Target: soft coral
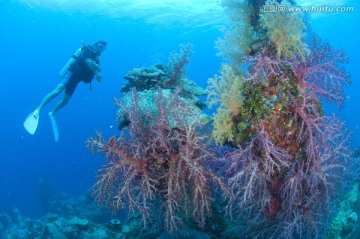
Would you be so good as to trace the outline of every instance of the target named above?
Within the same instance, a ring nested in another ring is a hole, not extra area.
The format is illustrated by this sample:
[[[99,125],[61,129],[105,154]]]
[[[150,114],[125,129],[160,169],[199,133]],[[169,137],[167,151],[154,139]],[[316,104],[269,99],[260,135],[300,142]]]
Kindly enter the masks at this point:
[[[211,213],[211,206],[214,200],[214,189],[211,184],[217,184],[226,193],[226,188],[220,177],[215,174],[209,166],[215,156],[203,142],[203,138],[196,129],[200,126],[199,120],[192,114],[193,120],[189,122],[185,112],[191,112],[191,108],[187,109],[176,92],[169,100],[169,108],[165,108],[165,100],[162,95],[160,88],[156,99],[157,111],[156,115],[140,113],[137,103],[137,92],[133,90],[132,102],[129,106],[117,100],[118,105],[124,109],[130,121],[130,125],[126,127],[126,132],[122,132],[118,138],[114,136],[107,141],[98,133],[96,138],[89,138],[88,147],[93,153],[97,150],[103,153],[107,161],[106,165],[100,171],[93,191],[96,201],[100,204],[104,204],[115,212],[120,209],[128,206],[131,212],[139,211],[142,216],[144,227],[148,224],[154,216],[163,218],[164,227],[170,232],[178,229],[181,224],[186,218],[190,217],[202,227],[205,223],[205,218]],[[169,119],[178,122],[179,127],[173,127]]]

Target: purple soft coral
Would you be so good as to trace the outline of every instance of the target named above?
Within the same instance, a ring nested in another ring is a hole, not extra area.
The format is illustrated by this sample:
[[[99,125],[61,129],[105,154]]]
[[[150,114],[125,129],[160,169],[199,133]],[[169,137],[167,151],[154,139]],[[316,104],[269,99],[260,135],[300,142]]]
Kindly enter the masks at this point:
[[[350,157],[349,143],[350,139],[350,134],[341,120],[334,116],[327,116],[323,113],[321,101],[322,97],[342,105],[344,99],[342,87],[350,83],[349,77],[340,64],[346,62],[346,58],[341,50],[334,50],[327,44],[321,43],[319,39],[314,36],[312,44],[315,48],[304,62],[295,59],[287,60],[280,60],[266,56],[253,56],[244,58],[244,62],[248,68],[248,72],[245,77],[246,84],[252,84],[256,87],[263,87],[265,93],[273,91],[276,95],[276,104],[269,113],[265,114],[263,118],[252,119],[251,130],[252,134],[251,138],[238,143],[238,147],[228,154],[231,165],[228,173],[231,190],[230,202],[228,208],[231,213],[235,206],[248,212],[248,219],[253,222],[254,229],[261,235],[269,233],[278,238],[292,238],[296,236],[314,238],[321,234],[323,216],[327,213],[336,184],[344,171],[344,164]],[[262,226],[260,221],[267,223],[274,218],[278,221],[271,228]],[[255,103],[264,109],[263,98]],[[246,105],[244,105],[241,114],[246,114]]]
[[[155,218],[161,218],[165,228],[170,232],[177,230],[186,218],[192,218],[200,227],[204,227],[206,217],[210,214],[213,201],[214,188],[211,184],[216,184],[225,191],[227,190],[221,180],[208,166],[215,157],[203,142],[203,137],[195,130],[201,125],[194,115],[190,123],[186,121],[190,119],[185,115],[176,115],[180,112],[191,112],[191,108],[184,110],[185,105],[178,99],[178,95],[174,94],[168,101],[169,105],[165,108],[166,100],[159,89],[156,100],[156,114],[141,112],[137,102],[138,95],[136,91],[132,91],[132,102],[130,106],[118,100],[118,107],[122,107],[131,123],[121,135],[117,138],[113,136],[106,142],[100,134],[88,140],[88,148],[93,152],[97,150],[104,153],[107,163],[99,173],[97,181],[94,187],[94,195],[97,202],[105,205],[114,211],[127,207],[133,212],[140,212],[145,227]],[[171,127],[170,120],[178,121],[179,127]],[[170,117],[169,108],[174,113]]]
[[[344,63],[348,63],[348,58],[342,49],[333,49],[328,42],[322,41],[317,35],[313,34],[310,38],[311,55],[305,61],[298,64],[295,70],[295,80],[300,87],[305,88],[318,95],[325,98],[328,102],[332,101],[336,102],[339,106],[343,106],[344,95],[343,92],[343,86],[349,86],[351,82],[350,80],[350,76],[345,70],[343,66]]]

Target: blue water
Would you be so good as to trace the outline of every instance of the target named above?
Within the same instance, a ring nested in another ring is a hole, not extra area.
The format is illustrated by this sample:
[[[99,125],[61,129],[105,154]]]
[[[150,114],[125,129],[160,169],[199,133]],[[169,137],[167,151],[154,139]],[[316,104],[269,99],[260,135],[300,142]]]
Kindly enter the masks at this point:
[[[1,107],[0,128],[0,213],[8,208],[18,207],[23,214],[34,217],[40,216],[42,212],[38,198],[38,182],[42,179],[53,185],[54,189],[74,197],[86,194],[94,182],[95,173],[103,162],[101,156],[92,156],[85,148],[85,140],[94,135],[96,130],[102,131],[106,137],[117,133],[113,98],[118,97],[124,81],[123,77],[131,68],[151,65],[160,62],[166,62],[171,52],[176,51],[181,43],[192,43],[195,51],[187,68],[187,76],[205,88],[207,79],[217,73],[222,59],[216,56],[215,40],[223,36],[219,28],[225,24],[220,8],[215,1],[178,1],[130,1],[87,1],[30,1],[2,0],[0,4],[0,103]],[[57,118],[61,141],[54,143],[51,124],[47,114],[55,105],[60,97],[53,101],[43,109],[36,135],[30,136],[23,127],[23,123],[28,114],[35,109],[46,94],[55,88],[59,81],[58,73],[68,59],[84,42],[90,44],[100,39],[107,40],[108,46],[101,58],[104,78],[100,84],[93,82],[93,90],[89,92],[88,85],[79,84],[69,104],[57,114]],[[360,5],[358,1],[341,1],[343,6],[355,6],[355,12],[338,14],[332,13],[312,14],[311,26],[322,38],[328,39],[333,46],[344,48],[351,59],[347,69],[352,75],[353,85],[346,90],[346,107],[338,113],[353,131],[353,147],[360,147],[360,89],[359,72],[360,38],[358,28]],[[337,111],[336,107],[330,105],[326,110],[330,112]]]

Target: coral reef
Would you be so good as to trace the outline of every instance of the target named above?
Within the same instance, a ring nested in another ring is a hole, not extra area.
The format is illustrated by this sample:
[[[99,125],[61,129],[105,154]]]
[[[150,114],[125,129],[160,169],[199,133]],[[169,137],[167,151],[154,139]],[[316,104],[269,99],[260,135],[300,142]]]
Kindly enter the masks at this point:
[[[138,216],[134,215],[126,220],[126,215],[114,217],[109,211],[98,207],[90,195],[85,197],[71,198],[64,194],[55,192],[45,181],[41,181],[39,195],[46,214],[38,219],[32,219],[21,214],[17,208],[10,209],[0,214],[0,237],[6,239],[13,239],[17,238],[28,239],[53,238],[60,239],[71,239],[75,238],[90,239],[120,239],[133,238],[135,239],[164,238],[164,232],[156,228],[151,228],[143,232]],[[197,235],[201,233],[194,230],[187,230],[183,233],[192,233],[192,235]],[[201,235],[205,236],[207,234],[203,233]],[[197,238],[207,238],[198,236]]]
[[[168,65],[158,64],[148,68],[132,69],[124,78],[129,82],[121,89],[123,93],[116,103],[118,110],[116,118],[119,123],[120,136],[104,140],[100,132],[95,138],[90,138],[87,143],[88,148],[92,153],[100,152],[105,155],[106,163],[100,171],[92,192],[99,205],[105,205],[114,212],[127,208],[131,214],[140,214],[143,227],[165,228],[170,234],[176,233],[187,226],[183,222],[194,222],[197,227],[204,228],[206,220],[213,210],[217,188],[227,193],[225,185],[220,177],[213,171],[212,166],[216,158],[214,149],[205,144],[205,137],[200,134],[202,127],[213,120],[201,110],[206,105],[197,98],[207,93],[194,82],[185,78],[185,66],[189,61],[192,50],[191,45],[181,45],[178,53],[172,53]]]
[[[188,238],[199,239],[210,239],[209,235],[203,232],[192,229],[187,229],[180,234],[171,235],[156,229],[143,231],[136,217],[125,221],[121,221],[117,219],[110,220],[105,223],[100,223],[96,222],[69,214],[60,215],[54,214],[49,214],[45,217],[37,219],[32,219],[21,214],[16,208],[0,214],[0,237],[4,239],[41,239],[39,238],[68,239],[80,238],[83,239],[126,239],[130,238],[137,239],[184,239]],[[87,209],[85,206],[83,210]]]
[[[172,105],[172,97],[174,93],[167,89],[159,89],[158,91],[149,90],[145,90],[141,92],[136,92],[136,102],[139,109],[139,114],[144,118],[148,117],[148,113],[154,118],[158,113],[158,108],[156,102],[159,92],[160,91],[163,102],[164,111],[169,112],[168,119],[169,123],[172,128],[179,127],[184,127],[184,125],[178,125],[184,123],[189,124],[197,116],[202,124],[206,124],[213,120],[211,117],[201,111],[196,105],[196,103],[188,99],[178,96],[177,99],[181,104],[185,106],[184,108],[180,108],[178,113],[171,109]],[[123,94],[120,101],[117,102],[119,109],[117,113],[118,129],[121,130],[125,126],[127,126],[130,122],[128,115],[127,109],[131,108],[131,104],[133,104],[133,92],[128,92]],[[175,113],[179,115],[184,115],[184,119],[181,121],[175,121]],[[187,110],[190,112],[185,112]]]
[[[197,84],[194,82],[189,81],[188,86],[186,87],[180,87],[185,84],[183,82],[178,82],[183,79],[184,81],[185,71],[185,66],[190,62],[190,58],[192,54],[192,44],[180,45],[179,51],[171,54],[169,61],[166,65],[162,64],[156,64],[148,68],[143,67],[141,68],[135,68],[129,71],[123,78],[128,81],[121,89],[121,92],[129,92],[134,87],[137,91],[150,90],[155,90],[159,87],[163,89],[170,89],[183,88],[185,92],[186,89],[192,85],[194,87],[189,89],[197,95],[204,95],[203,90],[199,90]]]
[[[331,209],[330,205],[334,197],[334,192],[343,178],[346,167],[346,162],[350,160],[350,133],[343,122],[334,115],[326,116],[322,108],[322,98],[342,106],[344,98],[342,88],[350,84],[349,76],[341,65],[348,61],[342,50],[336,50],[312,33],[305,39],[306,26],[301,16],[295,13],[278,11],[273,13],[258,10],[259,6],[252,1],[233,5],[238,1],[225,1],[225,7],[234,6],[248,12],[253,7],[247,17],[248,21],[241,23],[233,23],[229,29],[238,33],[243,31],[245,23],[257,38],[243,42],[250,50],[245,50],[240,41],[247,35],[243,34],[238,38],[230,38],[226,34],[223,41],[227,41],[227,47],[221,49],[223,54],[228,54],[228,49],[236,48],[227,56],[234,64],[222,66],[221,75],[209,80],[208,101],[211,106],[218,104],[219,108],[214,117],[213,137],[219,145],[229,145],[226,157],[229,164],[226,174],[231,192],[227,209],[230,216],[241,210],[243,216],[234,218],[248,226],[238,232],[241,238],[297,238],[320,238],[326,228],[325,219]],[[265,1],[269,6],[289,5],[289,2]],[[232,21],[243,20],[238,17],[234,17],[233,13],[242,11],[232,9],[229,16]],[[258,13],[257,17],[251,13]]]
[[[185,67],[190,61],[190,57],[192,53],[192,45],[188,44],[184,45],[180,45],[179,51],[175,53],[172,53],[168,63],[166,64],[155,64],[154,66],[131,69],[123,78],[128,81],[120,90],[124,93],[131,92],[132,89],[136,89],[138,92],[147,91],[156,92],[158,88],[170,90],[172,92],[180,90],[180,96],[193,104],[202,110],[206,105],[197,97],[206,95],[205,91],[193,81],[185,77]]]
[[[352,189],[343,199],[340,203],[338,212],[331,222],[331,226],[327,232],[326,239],[350,238],[354,238],[353,232],[355,231],[356,225],[358,218],[359,209],[358,203],[359,205],[359,184],[358,182],[354,184]]]
[[[140,91],[152,89],[156,88],[161,85],[163,81],[167,78],[167,74],[163,71],[165,71],[165,66],[161,64],[157,64],[148,68],[143,67],[141,68],[135,68],[130,70],[124,77],[124,79],[128,81],[121,89],[121,92],[127,92],[131,90],[131,88],[134,88]]]
[[[335,49],[331,47],[329,43],[322,40],[316,34],[312,33],[309,37],[309,45],[311,48],[311,54],[306,58],[305,62],[301,62],[297,64],[294,70],[295,83],[301,88],[309,90],[330,103],[334,102],[341,107],[343,106],[344,98],[343,87],[351,85],[350,76],[345,70],[343,64],[348,63],[348,58],[342,49]]]
[[[89,139],[87,146],[91,152],[103,152],[108,163],[100,170],[94,189],[94,195],[97,202],[108,207],[115,212],[126,207],[133,213],[140,213],[144,227],[151,226],[163,227],[171,233],[179,229],[184,220],[192,220],[202,228],[205,224],[206,217],[210,215],[215,193],[214,184],[226,191],[225,186],[219,177],[208,167],[215,158],[213,152],[203,143],[203,137],[196,131],[201,125],[198,117],[192,113],[193,109],[180,100],[179,96],[175,94],[165,101],[161,89],[159,89],[155,98],[156,112],[149,111],[142,113],[138,103],[139,94],[133,89],[131,105],[119,102],[119,106],[125,111],[130,123],[123,131],[119,137],[113,136],[106,142],[100,133],[94,138]],[[164,102],[170,102],[167,107]]]
[[[220,105],[217,110],[217,113],[214,117],[214,122],[213,137],[215,138],[216,142],[222,145],[226,142],[235,140],[236,127],[234,122],[230,120],[231,118],[239,115],[240,111],[239,107],[242,99],[241,90],[242,84],[242,80],[233,70],[229,65],[223,64],[221,70],[221,76],[215,75],[215,77],[208,80],[209,87],[206,91],[208,94],[207,98],[210,109],[211,108],[216,105]]]
[[[226,238],[322,238],[329,226],[325,219],[334,212],[333,205],[336,189],[343,189],[341,182],[351,158],[350,143],[351,134],[342,121],[334,115],[325,115],[322,100],[335,103],[342,108],[344,99],[343,87],[350,85],[350,79],[343,66],[347,58],[342,50],[333,48],[308,30],[303,15],[288,11],[265,12],[263,3],[274,7],[289,6],[294,2],[280,1],[247,1],[225,0],[223,4],[230,19],[229,29],[224,30],[224,39],[219,41],[217,47],[229,61],[221,65],[220,74],[208,80],[209,87],[204,91],[196,83],[185,78],[185,67],[192,52],[190,44],[181,46],[179,52],[173,54],[167,64],[159,64],[146,68],[133,69],[124,77],[128,81],[122,89],[122,97],[116,101],[120,135],[105,140],[101,133],[87,141],[87,148],[93,153],[103,153],[106,163],[98,173],[97,181],[93,188],[93,194],[97,203],[106,206],[114,212],[127,208],[130,215],[139,215],[143,228],[165,229],[171,235],[179,234],[183,228],[200,229],[212,236]],[[202,112],[204,105],[197,97],[207,94],[209,107],[218,107],[214,116],[212,138],[218,146],[227,146],[220,149],[211,144],[205,144],[207,137],[202,127],[211,121],[210,117]],[[346,236],[352,233],[357,216],[350,212],[348,222],[341,225],[341,233]],[[226,199],[225,209],[229,218],[224,217],[224,210],[213,210],[225,204],[221,199]],[[225,221],[230,223],[228,227],[224,226]]]
[[[15,239],[19,238],[24,239],[38,239],[43,238],[66,239],[72,239],[76,238],[87,239],[126,239],[130,238],[137,239],[185,239],[190,237],[194,239],[207,239],[211,237],[203,232],[192,229],[188,229],[175,237],[156,229],[152,229],[145,231],[143,231],[136,217],[125,221],[121,221],[117,219],[112,219],[105,223],[100,223],[96,222],[69,214],[65,215],[49,214],[45,217],[37,219],[31,219],[21,214],[18,209],[13,209],[13,210],[0,214],[0,237],[6,239]]]
[[[137,94],[137,101],[136,103],[140,108],[139,112],[145,112],[154,116],[158,113],[157,110],[156,98],[160,89],[166,112],[170,111],[171,97],[173,94],[177,94],[177,100],[187,107],[180,110],[184,113],[184,109],[190,110],[191,112],[185,121],[191,121],[193,117],[198,116],[203,124],[209,123],[212,119],[201,110],[206,106],[198,97],[206,95],[205,90],[198,86],[195,82],[185,78],[185,65],[189,63],[192,52],[192,45],[187,44],[185,45],[180,45],[179,51],[171,54],[168,65],[159,64],[146,68],[145,67],[132,69],[123,78],[129,81],[121,88],[121,92],[124,92],[121,98],[122,104],[118,103],[119,109],[117,113],[118,129],[120,130],[124,127],[130,124],[129,118],[126,112],[126,108],[129,108],[132,103],[133,105],[132,90],[136,90]],[[169,121],[172,128],[181,126],[177,125],[179,121],[175,122],[170,115]],[[147,117],[144,113],[141,117]]]
[[[336,103],[341,108],[344,103],[343,87],[350,85],[350,76],[345,70],[343,64],[349,62],[342,49],[335,49],[308,30],[304,16],[297,12],[286,11],[266,12],[264,4],[276,7],[293,5],[293,1],[268,0],[223,0],[223,6],[230,19],[229,28],[224,30],[224,38],[216,44],[221,53],[228,61],[222,64],[219,74],[208,80],[208,88],[204,90],[185,76],[185,66],[189,63],[192,52],[192,45],[181,45],[179,51],[171,55],[168,63],[131,69],[124,78],[127,82],[121,89],[121,98],[114,100],[118,109],[116,116],[120,133],[106,140],[100,132],[87,140],[87,149],[94,154],[103,154],[105,161],[98,173],[92,191],[92,195],[71,200],[65,195],[54,193],[45,181],[40,181],[40,201],[46,216],[38,220],[32,220],[21,215],[19,211],[14,209],[0,215],[0,237],[5,238],[112,238],[116,239],[127,238],[220,238],[224,239],[241,238],[350,238],[360,231],[357,225],[359,208],[359,148],[351,156],[350,145],[351,134],[343,121],[334,114],[325,115],[322,102]],[[198,97],[206,95],[209,107],[217,107],[213,119],[202,111],[206,105]],[[354,185],[351,191],[339,200],[334,197],[347,191],[346,183]]]

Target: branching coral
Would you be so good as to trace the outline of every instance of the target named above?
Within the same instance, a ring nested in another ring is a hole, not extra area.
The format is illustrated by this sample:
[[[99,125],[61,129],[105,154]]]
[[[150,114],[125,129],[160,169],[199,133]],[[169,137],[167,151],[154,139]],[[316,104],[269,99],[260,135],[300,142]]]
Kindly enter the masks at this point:
[[[153,113],[143,114],[138,104],[138,95],[136,91],[132,91],[132,104],[128,105],[120,100],[117,105],[127,111],[130,123],[117,139],[114,135],[106,142],[100,133],[94,138],[88,140],[87,147],[92,152],[99,152],[104,153],[107,163],[99,172],[96,184],[94,185],[93,192],[97,202],[107,206],[115,212],[127,206],[131,212],[140,212],[144,226],[155,223],[155,218],[162,218],[162,222],[165,228],[170,232],[177,230],[185,220],[193,219],[201,228],[205,225],[205,219],[210,214],[215,192],[213,185],[218,185],[226,194],[226,188],[220,177],[215,174],[209,166],[214,159],[214,155],[203,142],[203,138],[196,129],[200,126],[199,119],[192,115],[192,121],[184,120],[186,112],[190,112],[187,105],[182,102],[177,94],[173,95],[170,101],[171,107],[164,107],[164,100],[160,89],[156,98],[157,110],[155,116]],[[178,122],[179,127],[175,127],[170,123],[170,119]]]
[[[299,152],[296,154],[291,166],[284,176],[283,180],[284,184],[280,193],[283,204],[286,205],[286,209],[282,211],[281,217],[284,219],[283,238],[289,238],[293,235],[306,235],[314,237],[314,235],[320,236],[324,228],[322,224],[323,217],[329,212],[330,204],[336,187],[341,181],[346,170],[345,163],[349,158],[349,150],[350,132],[346,130],[343,122],[335,116],[322,116],[309,114],[303,119],[297,122],[302,122],[301,128],[303,132],[299,132],[298,137],[299,145],[301,145]]]
[[[274,144],[269,134],[265,130],[265,125],[258,125],[258,130],[254,135],[249,142],[238,145],[237,149],[227,155],[228,158],[231,164],[228,174],[231,176],[229,181],[232,192],[229,205],[231,214],[233,205],[236,201],[241,208],[250,206],[254,209],[260,210],[264,208],[267,203],[271,198],[271,193],[266,189],[271,185],[267,184],[273,182],[277,172],[288,167],[289,165],[290,155],[285,151]],[[277,190],[278,193],[280,187]]]
[[[311,48],[311,53],[305,62],[301,62],[294,71],[296,83],[301,87],[310,90],[320,96],[325,98],[328,102],[335,101],[339,106],[343,106],[344,97],[343,90],[343,86],[349,86],[351,82],[350,79],[350,75],[344,70],[343,64],[348,63],[348,58],[342,49],[333,49],[328,42],[325,42],[319,38],[316,34],[312,34],[309,40],[309,45]]]
[[[184,77],[185,71],[185,65],[186,65],[190,62],[190,58],[193,52],[192,51],[192,45],[190,44],[181,44],[180,47],[179,51],[177,53],[173,53],[171,54],[167,68],[167,72],[169,77],[164,81],[165,88],[168,88],[165,86],[172,86],[177,84],[175,82]]]

